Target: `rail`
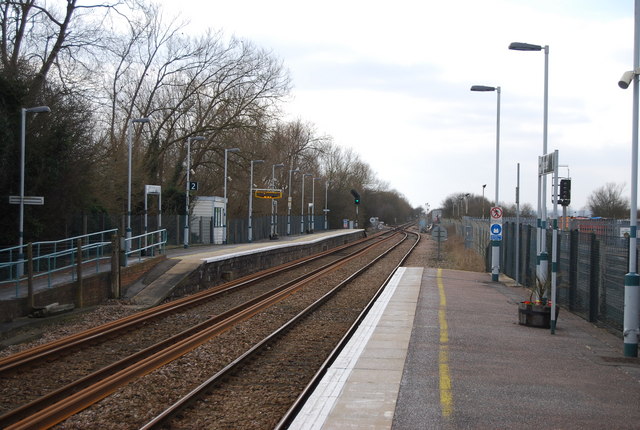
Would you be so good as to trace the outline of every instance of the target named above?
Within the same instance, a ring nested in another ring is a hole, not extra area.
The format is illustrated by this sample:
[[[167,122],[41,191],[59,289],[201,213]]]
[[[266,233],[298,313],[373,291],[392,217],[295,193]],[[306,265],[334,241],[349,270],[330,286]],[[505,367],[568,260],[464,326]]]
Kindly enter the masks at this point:
[[[163,229],[129,238],[123,238],[123,245],[122,249],[125,250],[124,255],[124,265],[127,266],[130,258],[135,257],[140,261],[144,258],[156,255],[156,253],[164,254],[167,242],[167,229]]]

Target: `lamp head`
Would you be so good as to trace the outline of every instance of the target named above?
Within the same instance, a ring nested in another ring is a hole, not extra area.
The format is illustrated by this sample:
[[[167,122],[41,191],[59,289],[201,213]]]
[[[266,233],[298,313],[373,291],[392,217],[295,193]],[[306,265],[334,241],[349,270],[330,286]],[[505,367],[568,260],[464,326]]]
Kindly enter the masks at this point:
[[[145,117],[141,118],[133,119],[130,121],[133,123],[149,123],[151,118]]]
[[[37,106],[39,107],[25,108],[25,111],[31,113],[35,113],[50,112],[50,108],[47,106]]]
[[[226,152],[230,152],[235,153],[240,152],[240,148],[228,148],[230,149],[225,149]]]
[[[201,136],[195,136],[187,138],[189,139],[187,140],[191,141],[201,141],[205,140],[205,137]]]
[[[543,46],[526,43],[516,42],[514,42],[509,45],[509,49],[511,50],[526,51],[540,51],[544,48],[542,47]]]
[[[472,91],[487,92],[492,91],[496,91],[496,87],[487,86],[479,85],[473,85],[470,90]]]

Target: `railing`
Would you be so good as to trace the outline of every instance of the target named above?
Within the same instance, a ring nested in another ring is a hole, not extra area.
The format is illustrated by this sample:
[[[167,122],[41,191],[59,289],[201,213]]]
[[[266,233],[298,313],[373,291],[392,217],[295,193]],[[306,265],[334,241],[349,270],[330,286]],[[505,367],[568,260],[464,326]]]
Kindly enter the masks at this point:
[[[163,229],[129,238],[123,239],[124,261],[124,265],[127,266],[130,258],[136,256],[140,262],[143,258],[153,256],[157,254],[161,254],[165,252],[167,241],[167,229]]]
[[[0,250],[0,286],[15,285],[15,297],[19,296],[20,284],[27,280],[26,266],[29,262],[28,256],[24,255],[29,245],[32,251],[31,262],[33,269],[33,280],[46,278],[47,287],[51,287],[54,275],[65,273],[70,277],[71,281],[75,281],[76,275],[75,267],[80,260],[83,265],[94,264],[96,273],[100,271],[101,260],[111,258],[111,237],[117,233],[117,229],[113,229],[55,241],[44,241]]]

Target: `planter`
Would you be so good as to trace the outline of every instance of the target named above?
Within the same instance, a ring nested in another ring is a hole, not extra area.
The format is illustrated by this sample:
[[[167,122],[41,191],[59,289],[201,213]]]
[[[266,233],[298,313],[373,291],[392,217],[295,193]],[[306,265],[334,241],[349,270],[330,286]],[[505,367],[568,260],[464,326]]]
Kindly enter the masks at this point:
[[[546,328],[550,328],[551,314],[551,306],[547,305],[541,305],[521,302],[518,306],[518,312],[519,324],[533,327]],[[556,306],[556,322],[560,308]]]

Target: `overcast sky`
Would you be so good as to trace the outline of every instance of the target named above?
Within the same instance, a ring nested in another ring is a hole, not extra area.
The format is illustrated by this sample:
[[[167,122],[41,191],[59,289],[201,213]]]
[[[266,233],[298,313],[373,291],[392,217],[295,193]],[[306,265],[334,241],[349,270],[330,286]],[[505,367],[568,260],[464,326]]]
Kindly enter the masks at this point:
[[[407,197],[413,206],[429,204],[432,209],[439,207],[448,195],[460,192],[482,195],[482,185],[486,183],[485,198],[495,199],[496,133],[496,92],[470,92],[471,85],[501,86],[500,170],[499,201],[514,204],[517,163],[521,165],[521,204],[527,202],[536,208],[537,182],[537,157],[542,155],[544,52],[523,52],[507,50],[511,41],[549,46],[549,153],[558,148],[561,166],[560,176],[572,176],[572,213],[586,207],[588,195],[609,181],[625,185],[625,197],[630,195],[630,171],[632,90],[622,90],[616,85],[623,72],[633,68],[633,0],[431,0],[361,1],[247,0],[229,1],[207,0],[164,0],[165,10],[189,20],[194,34],[208,28],[251,41],[283,61],[293,81],[292,99],[283,107],[291,118],[314,123],[319,134],[331,135],[336,145],[354,149],[379,177]]]

